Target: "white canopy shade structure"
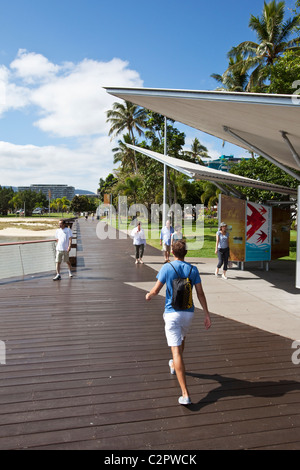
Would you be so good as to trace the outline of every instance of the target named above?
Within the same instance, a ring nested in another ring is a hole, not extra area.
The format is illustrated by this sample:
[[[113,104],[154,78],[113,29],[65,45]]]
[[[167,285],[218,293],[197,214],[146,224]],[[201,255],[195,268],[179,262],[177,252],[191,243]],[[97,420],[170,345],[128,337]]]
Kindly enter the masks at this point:
[[[282,95],[260,94],[212,91],[177,90],[149,88],[126,88],[106,87],[107,92],[121,99],[128,101],[226,141],[246,149],[264,157],[282,169],[300,182],[300,177],[294,170],[300,170],[300,102],[297,95]],[[297,251],[297,268],[296,285],[300,289],[300,230],[298,230]],[[181,167],[187,172],[192,169]],[[300,192],[299,185],[298,196]]]
[[[218,91],[200,91],[172,90],[141,88],[105,88],[109,93],[119,98],[129,101],[214,136],[276,161],[277,165],[300,170],[300,100],[298,101],[296,95],[278,95],[226,92]],[[300,180],[299,175],[292,175]]]
[[[297,196],[297,190],[283,186],[252,179],[226,172],[209,168],[204,166],[168,156],[146,149],[140,147],[127,144],[128,147],[162,163],[184,174],[193,179],[210,181],[216,184],[224,184],[251,187],[263,190],[273,191],[282,194]]]

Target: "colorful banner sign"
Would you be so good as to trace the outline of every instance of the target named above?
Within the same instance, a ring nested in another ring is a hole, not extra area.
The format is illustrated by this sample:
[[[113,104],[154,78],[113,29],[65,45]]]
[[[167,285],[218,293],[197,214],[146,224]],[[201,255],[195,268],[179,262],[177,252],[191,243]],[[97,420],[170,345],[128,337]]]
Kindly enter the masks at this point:
[[[231,261],[245,261],[245,221],[246,201],[237,198],[233,198],[222,194],[219,201],[220,218],[219,222],[226,222],[228,231],[230,234],[230,257]]]
[[[272,211],[271,207],[260,204],[247,202],[246,213],[246,257],[245,261],[271,261],[271,243],[272,221]]]

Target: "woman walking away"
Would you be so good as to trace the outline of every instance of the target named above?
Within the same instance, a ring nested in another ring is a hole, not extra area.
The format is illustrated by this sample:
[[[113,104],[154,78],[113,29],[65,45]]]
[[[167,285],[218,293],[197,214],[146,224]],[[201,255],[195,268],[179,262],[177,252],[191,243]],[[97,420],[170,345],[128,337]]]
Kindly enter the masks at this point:
[[[227,274],[229,255],[230,251],[229,244],[229,234],[227,231],[227,223],[222,222],[218,231],[216,235],[216,247],[215,252],[218,256],[218,263],[217,267],[215,271],[215,275],[218,276],[219,270],[224,264],[222,278],[227,280]]]

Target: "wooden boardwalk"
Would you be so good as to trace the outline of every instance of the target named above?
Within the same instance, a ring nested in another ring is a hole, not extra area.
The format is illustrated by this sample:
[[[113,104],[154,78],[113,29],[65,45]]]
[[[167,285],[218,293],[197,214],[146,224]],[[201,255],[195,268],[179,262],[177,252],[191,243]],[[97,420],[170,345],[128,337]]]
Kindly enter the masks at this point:
[[[168,450],[235,449],[300,449],[300,366],[292,365],[292,341],[212,314],[213,326],[209,332],[204,332],[201,313],[195,316],[194,328],[189,337],[185,354],[189,386],[193,402],[189,408],[177,404],[179,390],[176,377],[169,375],[168,362],[170,355],[164,336],[162,315],[164,302],[162,296],[145,303],[145,292],[126,283],[155,281],[155,272],[146,265],[135,266],[132,258],[133,246],[130,240],[98,240],[95,232],[96,222],[80,220],[78,242],[78,266],[73,278],[69,280],[65,267],[61,282],[52,282],[52,273],[0,282],[0,339],[6,343],[6,365],[0,365],[0,449],[45,449]],[[146,254],[157,254],[156,250],[148,246]]]

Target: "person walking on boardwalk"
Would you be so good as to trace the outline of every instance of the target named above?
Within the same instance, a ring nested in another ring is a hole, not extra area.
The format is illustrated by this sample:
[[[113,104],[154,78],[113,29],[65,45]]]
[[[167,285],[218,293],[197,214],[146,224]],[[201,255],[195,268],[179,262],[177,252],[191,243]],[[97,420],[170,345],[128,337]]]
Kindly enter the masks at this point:
[[[162,228],[160,236],[160,245],[163,245],[163,247],[165,262],[169,262],[171,243],[171,236],[174,232],[173,226],[172,228],[169,218],[166,222],[166,226]]]
[[[191,401],[186,381],[185,368],[183,357],[186,336],[190,328],[194,314],[194,306],[192,298],[187,308],[179,310],[174,301],[174,281],[180,277],[184,281],[188,278],[192,287],[195,286],[197,295],[204,312],[204,324],[206,329],[211,328],[211,320],[199,273],[197,267],[190,264],[184,261],[187,252],[185,241],[179,240],[173,243],[173,253],[175,260],[171,263],[165,263],[157,275],[157,282],[148,294],[146,294],[146,300],[150,301],[154,296],[158,295],[165,283],[166,285],[166,294],[164,315],[165,331],[168,345],[171,349],[172,355],[169,365],[171,374],[176,374],[182,393],[178,401],[181,405],[190,405]]]
[[[57,244],[56,247],[56,275],[52,280],[56,281],[61,279],[60,270],[61,265],[62,261],[66,262],[68,266],[69,270],[69,278],[73,277],[71,271],[71,264],[69,258],[69,253],[71,249],[72,239],[73,235],[71,229],[67,227],[65,222],[62,218],[59,222],[59,229],[56,230],[56,234],[55,236]]]
[[[144,231],[141,227],[141,222],[139,221],[138,220],[137,225],[131,232],[131,236],[133,239],[133,243],[135,246],[135,255],[136,259],[135,264],[139,263],[143,264],[143,260],[142,260],[146,243],[146,239]]]
[[[229,234],[227,231],[227,224],[224,222],[222,222],[219,229],[216,234],[216,245],[215,252],[218,256],[218,262],[217,267],[215,271],[215,275],[218,276],[219,270],[224,264],[222,278],[227,280],[227,273],[229,256],[230,252],[229,243]]]
[[[174,233],[172,233],[171,238],[171,251],[173,251],[173,245],[175,241],[183,239],[183,237],[182,230],[180,225],[177,225],[176,224]]]

